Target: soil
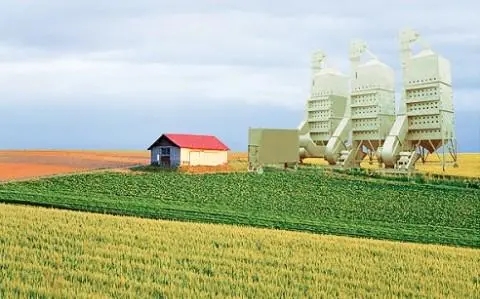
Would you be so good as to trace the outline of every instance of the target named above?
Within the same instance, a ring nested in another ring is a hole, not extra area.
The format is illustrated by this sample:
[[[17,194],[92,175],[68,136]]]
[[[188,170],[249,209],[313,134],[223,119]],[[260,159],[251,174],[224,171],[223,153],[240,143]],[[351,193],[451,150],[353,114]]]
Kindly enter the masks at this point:
[[[127,168],[137,165],[149,163],[149,152],[137,152],[77,151],[0,151],[0,181],[20,180],[37,177],[88,171],[102,169],[116,169]]]
[[[17,150],[15,151],[0,151],[0,182],[24,180],[36,179],[41,177],[62,175],[75,173],[96,171],[108,169],[108,171],[125,172],[129,172],[130,167],[138,165],[145,165],[149,164],[150,154],[148,151],[91,151],[71,150],[67,151],[55,150]],[[229,153],[229,165],[214,167],[187,167],[181,170],[188,173],[204,173],[221,172],[246,171],[247,153]]]

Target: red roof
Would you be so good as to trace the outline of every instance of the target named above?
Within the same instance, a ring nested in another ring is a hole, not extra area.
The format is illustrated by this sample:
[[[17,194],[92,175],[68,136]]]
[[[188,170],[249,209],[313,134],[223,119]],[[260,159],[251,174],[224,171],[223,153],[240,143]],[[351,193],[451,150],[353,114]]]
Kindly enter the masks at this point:
[[[179,147],[182,148],[200,149],[207,150],[224,150],[228,152],[229,148],[217,138],[215,136],[209,135],[184,134],[183,134],[164,134],[153,144],[148,148],[149,150],[158,143],[159,143],[162,138],[166,138]]]

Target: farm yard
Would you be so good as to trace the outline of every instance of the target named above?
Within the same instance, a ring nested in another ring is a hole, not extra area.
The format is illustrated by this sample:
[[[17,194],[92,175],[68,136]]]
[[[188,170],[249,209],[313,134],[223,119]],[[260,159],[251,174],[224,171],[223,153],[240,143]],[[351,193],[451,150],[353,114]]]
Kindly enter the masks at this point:
[[[389,3],[386,10],[365,9],[364,3],[329,3],[328,7],[311,3],[221,3],[162,3],[158,1],[137,1],[124,5],[85,1],[73,4],[35,1],[11,1],[2,7],[8,24],[22,24],[0,32],[0,97],[2,101],[0,167],[0,299],[19,298],[372,298],[480,298],[480,131],[478,96],[480,87],[469,84],[477,66],[468,38],[451,39],[449,30],[431,24],[445,24],[445,15],[471,20],[474,9],[453,2],[442,10],[415,5],[416,19],[406,3]],[[475,37],[477,23],[457,22],[456,32]],[[138,150],[68,150],[64,148],[134,148]],[[429,41],[416,27],[436,36]],[[293,56],[309,52],[309,58],[301,59]]]
[[[2,253],[0,277],[0,297],[77,298],[236,298],[240,297],[259,298],[359,298],[382,297],[475,298],[479,288],[478,264],[480,260],[478,250],[371,240],[228,226],[161,221],[7,205],[0,205],[0,218]]]

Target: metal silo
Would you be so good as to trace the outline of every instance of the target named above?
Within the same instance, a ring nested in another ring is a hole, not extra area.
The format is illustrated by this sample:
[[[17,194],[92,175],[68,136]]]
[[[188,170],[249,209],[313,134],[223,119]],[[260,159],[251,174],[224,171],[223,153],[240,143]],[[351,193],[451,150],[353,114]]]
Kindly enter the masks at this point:
[[[422,42],[423,49],[417,55],[412,55],[411,44],[417,41],[421,41],[420,36],[417,32],[409,29],[400,33],[401,53],[403,77],[403,93],[401,111],[390,131],[382,153],[382,158],[386,168],[394,168],[400,170],[413,170],[418,159],[425,159],[427,155],[436,152],[442,148],[443,157],[439,158],[445,168],[448,158],[457,167],[457,151],[455,133],[452,81],[450,63],[447,59],[431,50],[427,43]]]
[[[326,56],[323,52],[319,51],[313,54],[312,65],[312,71],[313,75],[310,95],[306,103],[305,112],[305,118],[298,128],[299,134],[300,149],[299,153],[301,159],[310,157],[319,158],[323,158],[326,144],[343,117],[347,105],[349,90],[349,80],[348,76],[333,68],[329,68],[324,66]]]
[[[365,42],[360,40],[353,40],[350,47],[351,75],[351,85],[350,102],[344,118],[328,143],[326,149],[326,159],[330,165],[338,165],[344,167],[359,167],[361,162],[366,155],[379,157],[384,142],[395,119],[395,77],[393,68],[380,61],[369,51]],[[361,56],[366,53],[370,55],[370,59],[361,64]]]

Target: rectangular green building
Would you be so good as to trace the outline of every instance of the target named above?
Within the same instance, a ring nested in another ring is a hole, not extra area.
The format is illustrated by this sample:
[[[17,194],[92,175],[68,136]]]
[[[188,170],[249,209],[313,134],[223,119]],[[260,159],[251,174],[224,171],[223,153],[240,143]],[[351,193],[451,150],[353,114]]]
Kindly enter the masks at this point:
[[[256,128],[249,128],[248,139],[248,154],[249,170],[254,171],[266,165],[282,164],[281,165],[293,164],[297,165],[299,161],[299,133],[297,129],[278,129]]]

